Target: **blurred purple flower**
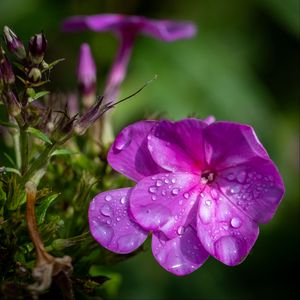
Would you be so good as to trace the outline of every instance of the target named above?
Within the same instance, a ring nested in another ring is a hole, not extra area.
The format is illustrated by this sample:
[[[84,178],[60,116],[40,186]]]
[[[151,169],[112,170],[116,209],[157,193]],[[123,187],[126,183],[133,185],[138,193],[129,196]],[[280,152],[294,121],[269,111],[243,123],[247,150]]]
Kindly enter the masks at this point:
[[[284,193],[284,185],[277,169],[251,127],[246,125],[228,122],[213,122],[212,117],[202,121],[195,119],[185,119],[179,122],[161,121],[142,121],[131,125],[121,131],[115,140],[108,154],[108,161],[113,168],[136,182],[135,187],[103,192],[95,197],[89,206],[89,222],[92,235],[102,246],[116,253],[128,253],[138,248],[146,239],[148,232],[152,232],[152,252],[159,264],[168,271],[177,275],[186,275],[200,267],[210,255],[227,265],[232,266],[239,264],[248,254],[256,241],[259,231],[258,224],[268,222],[273,216]]]
[[[79,88],[82,95],[86,95],[95,94],[96,92],[96,67],[91,51],[90,46],[86,43],[85,43],[81,45],[80,50],[77,66],[77,79],[79,84]]]
[[[114,63],[109,74],[104,95],[105,94],[107,101],[114,101],[118,93],[120,85],[124,79],[135,38],[140,33],[165,41],[169,42],[181,39],[193,37],[196,32],[196,28],[194,24],[190,22],[178,22],[166,20],[153,20],[138,16],[129,16],[114,14],[100,14],[102,15],[84,16],[74,16],[66,19],[63,25],[63,30],[68,31],[77,31],[90,30],[98,32],[103,31],[113,31],[118,37],[120,41],[120,47]]]

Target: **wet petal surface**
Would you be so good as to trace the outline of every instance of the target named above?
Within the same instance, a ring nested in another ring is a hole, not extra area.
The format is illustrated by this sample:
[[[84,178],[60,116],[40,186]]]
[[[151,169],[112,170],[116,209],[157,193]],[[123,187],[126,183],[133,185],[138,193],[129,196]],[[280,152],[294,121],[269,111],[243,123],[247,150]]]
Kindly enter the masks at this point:
[[[182,233],[181,235],[176,237],[172,239],[168,239],[165,235],[159,232],[153,234],[152,243],[152,251],[155,258],[160,265],[169,272],[170,272],[178,276],[186,275],[191,273],[200,267],[207,259],[209,255],[207,251],[203,247],[199,239],[195,230],[189,225]]]
[[[256,240],[259,232],[258,225],[254,222],[246,215],[237,208],[222,194],[216,189],[207,187],[200,195],[200,198],[197,217],[197,231],[201,242],[205,249],[213,256],[225,264],[231,266],[241,263],[250,251]]]
[[[114,190],[99,194],[91,201],[89,208],[89,219],[90,231],[95,240],[101,244],[104,247],[116,253],[130,253],[139,247],[145,240],[147,236],[147,232],[145,231],[133,221],[128,214],[128,198],[131,188],[123,188],[125,189]]]
[[[266,223],[273,217],[284,193],[284,186],[280,175],[272,161],[257,157],[246,163],[241,164],[237,166],[220,171],[216,181],[220,189],[233,204],[254,220],[260,223]]]
[[[145,177],[165,171],[156,164],[152,158],[147,146],[147,136],[153,127],[158,122],[154,121],[141,121],[128,126],[119,133],[109,151],[108,156],[108,163],[116,170],[131,179],[137,181]]]
[[[194,205],[197,200],[200,188],[199,180],[199,176],[186,173],[176,173],[172,174],[164,173],[148,177],[138,182],[138,184],[134,187],[130,196],[130,209],[133,217],[137,223],[145,229],[155,231],[159,230],[165,233],[170,239],[180,235],[180,230],[189,224],[192,218],[195,218],[196,211]]]

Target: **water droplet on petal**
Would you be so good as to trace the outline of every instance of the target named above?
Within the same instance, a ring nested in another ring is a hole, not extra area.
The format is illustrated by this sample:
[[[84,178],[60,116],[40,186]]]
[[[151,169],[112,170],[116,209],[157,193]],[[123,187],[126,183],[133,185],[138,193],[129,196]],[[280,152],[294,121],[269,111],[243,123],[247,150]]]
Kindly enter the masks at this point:
[[[172,178],[171,181],[172,183],[176,183],[176,179],[174,178]]]
[[[174,188],[173,190],[172,188],[171,194],[174,195],[174,196],[179,194],[179,189],[178,188]]]
[[[112,221],[109,217],[109,220],[108,218],[106,222],[109,226],[112,222]]]
[[[183,234],[185,231],[185,227],[183,226],[179,226],[177,230],[177,234],[179,235],[183,235]]]
[[[241,220],[239,218],[235,217],[231,219],[230,223],[233,228],[239,228],[241,225]]]
[[[170,182],[169,179],[166,179],[163,181],[167,184]]]
[[[208,206],[210,206],[212,202],[211,203],[211,199],[210,201],[209,199],[205,201],[205,204]]]
[[[152,195],[152,197],[151,197],[154,202],[157,198],[157,196],[156,195]]]
[[[132,139],[131,134],[131,130],[128,128],[126,128],[119,134],[115,141],[114,145],[117,150],[121,151],[125,149],[131,142]]]
[[[161,194],[163,195],[161,196],[166,196],[167,192],[164,190],[162,190]]]
[[[126,202],[126,198],[125,196],[121,197],[120,202],[120,203],[124,205]]]
[[[188,199],[190,196],[191,195],[187,192],[183,194],[183,197],[186,199]]]
[[[158,187],[163,185],[163,181],[159,179],[156,181],[156,186]]]
[[[97,223],[93,229],[93,233],[96,239],[105,245],[108,245],[111,241],[113,237],[114,233],[112,227],[107,224],[103,223]]]
[[[245,252],[246,247],[243,241],[233,236],[223,236],[214,243],[215,253],[216,257],[224,263],[230,266],[235,265],[241,261],[244,257],[246,253]]]
[[[118,223],[121,219],[119,218],[121,217],[118,217],[116,219]]]
[[[140,243],[139,242],[139,237],[135,235],[126,235],[121,237],[117,240],[117,242],[118,250],[122,252],[123,253],[127,253],[132,251],[136,249]]]
[[[231,181],[233,181],[235,179],[235,175],[232,173],[231,173],[227,175],[227,179]]]
[[[154,186],[150,186],[152,187],[149,187],[149,192],[152,193],[156,193],[157,189],[158,188]]]
[[[243,183],[244,183],[247,176],[247,173],[244,171],[240,171],[242,172],[238,173],[237,178],[238,182]]]
[[[105,198],[106,201],[111,201],[112,200],[112,196],[110,195],[106,195]]]
[[[240,192],[240,186],[237,185],[232,187],[228,190],[228,194],[236,194]]]
[[[101,207],[100,212],[103,214],[101,215],[107,216],[111,216],[112,214],[112,209],[109,205],[105,204]]]

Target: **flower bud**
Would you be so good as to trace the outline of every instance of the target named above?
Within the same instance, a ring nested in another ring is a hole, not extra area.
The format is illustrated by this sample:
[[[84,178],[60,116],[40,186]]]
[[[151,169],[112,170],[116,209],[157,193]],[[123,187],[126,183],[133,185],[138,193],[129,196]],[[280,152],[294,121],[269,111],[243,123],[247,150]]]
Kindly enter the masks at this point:
[[[42,76],[41,72],[37,67],[36,69],[35,67],[31,69],[28,75],[29,79],[30,79],[34,82],[37,82],[41,80]]]
[[[80,50],[77,67],[77,78],[79,86],[79,89],[82,95],[85,96],[93,94],[95,94],[96,90],[96,66],[92,55],[91,50],[88,44],[86,43],[85,43],[81,45]]]
[[[79,135],[83,135],[89,127],[93,125],[96,120],[102,115],[102,109],[101,105],[103,101],[103,97],[101,97],[94,105],[87,110],[83,116],[79,119],[74,128],[75,132]]]
[[[36,64],[40,64],[43,60],[47,47],[48,43],[44,34],[42,33],[38,34],[37,34],[30,38],[29,43],[29,57],[32,63]]]
[[[15,95],[12,91],[8,91],[4,93],[5,105],[6,105],[9,115],[10,115],[14,117],[18,116],[21,112],[21,106]]]
[[[15,76],[12,67],[5,54],[1,46],[0,47],[0,81],[3,81],[3,84],[7,84],[9,85],[14,83],[15,81]]]
[[[3,32],[4,32],[4,36],[5,42],[9,51],[15,55],[15,56],[21,60],[24,60],[22,59],[26,58],[26,52],[23,43],[13,31],[7,26],[5,26]]]

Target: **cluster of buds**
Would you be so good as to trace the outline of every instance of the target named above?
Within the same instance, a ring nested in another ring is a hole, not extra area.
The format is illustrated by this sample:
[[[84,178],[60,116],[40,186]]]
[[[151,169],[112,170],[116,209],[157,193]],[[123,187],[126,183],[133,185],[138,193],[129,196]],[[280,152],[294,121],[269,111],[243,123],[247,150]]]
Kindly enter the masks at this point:
[[[10,115],[15,116],[20,113],[21,106],[26,106],[29,99],[28,91],[35,94],[34,88],[42,85],[47,81],[42,81],[43,77],[43,73],[45,69],[49,68],[49,65],[44,62],[44,57],[47,47],[47,41],[44,34],[42,33],[37,34],[30,38],[27,51],[22,41],[9,27],[5,26],[3,30],[3,35],[6,46],[8,50],[17,61],[18,72],[22,72],[20,75],[14,71],[13,67],[1,45],[0,46],[0,98],[5,104]],[[23,83],[26,93],[17,93],[16,77]]]

